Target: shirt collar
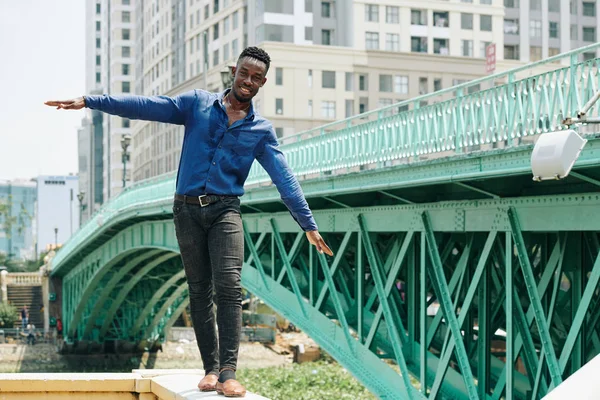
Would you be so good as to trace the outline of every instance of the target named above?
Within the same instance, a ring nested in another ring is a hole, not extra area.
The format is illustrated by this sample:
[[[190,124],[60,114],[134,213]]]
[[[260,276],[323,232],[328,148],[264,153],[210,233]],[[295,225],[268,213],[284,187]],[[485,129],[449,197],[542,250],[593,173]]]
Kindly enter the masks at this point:
[[[223,101],[224,97],[232,90],[229,87],[222,92],[218,92],[214,103],[219,105],[224,111],[225,109],[225,105],[224,107]],[[254,120],[255,116],[254,105],[252,100],[251,99],[247,115],[245,118],[247,120]]]

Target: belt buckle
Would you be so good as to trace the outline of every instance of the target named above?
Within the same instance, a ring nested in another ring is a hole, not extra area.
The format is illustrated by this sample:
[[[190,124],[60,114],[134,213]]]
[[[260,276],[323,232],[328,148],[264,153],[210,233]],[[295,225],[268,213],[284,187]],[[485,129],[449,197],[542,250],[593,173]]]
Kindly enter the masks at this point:
[[[198,197],[200,204],[201,207],[205,207],[209,205],[211,203],[206,198],[209,196],[205,195],[200,195],[202,196],[198,196]],[[206,202],[203,200],[206,199]]]

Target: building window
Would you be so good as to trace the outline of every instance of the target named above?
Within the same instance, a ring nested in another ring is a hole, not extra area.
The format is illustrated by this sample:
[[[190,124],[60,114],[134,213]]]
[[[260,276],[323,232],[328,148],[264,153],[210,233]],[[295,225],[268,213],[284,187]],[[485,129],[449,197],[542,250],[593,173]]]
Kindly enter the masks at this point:
[[[101,5],[102,4],[98,3],[96,5],[96,14],[101,14]]]
[[[379,91],[382,92],[392,92],[393,89],[392,84],[392,75],[386,75],[380,74],[379,77]]]
[[[531,46],[530,49],[530,61],[533,62],[538,61],[542,59],[542,48],[538,46]]]
[[[309,117],[312,117],[313,115],[313,102],[312,100],[308,100],[308,104],[307,113]]]
[[[595,59],[596,57],[595,53],[591,52],[585,52],[581,55],[583,56],[583,61],[586,61]]]
[[[368,91],[368,74],[360,74],[359,77],[359,90],[362,91]]]
[[[507,34],[513,34],[518,35],[519,33],[519,20],[517,19],[504,19],[504,33]]]
[[[223,61],[225,61],[229,60],[230,57],[229,52],[229,43],[226,43],[223,47]]]
[[[130,29],[123,29],[122,32],[122,40],[130,40]]]
[[[235,30],[238,29],[238,21],[239,13],[240,12],[236,11],[232,14],[232,24],[233,28],[231,29]]]
[[[312,88],[313,84],[313,72],[310,68],[308,71],[308,77],[307,84],[309,88]]]
[[[472,57],[473,55],[473,41],[471,40],[461,40],[461,55],[467,57]]]
[[[393,100],[389,98],[380,98],[378,102],[378,108],[382,108],[390,106],[393,104]]]
[[[549,12],[560,12],[560,0],[549,0],[549,7],[548,5]]]
[[[389,51],[399,51],[399,34],[394,34],[386,33],[386,50]]]
[[[427,11],[425,10],[413,10],[415,9],[411,10],[411,25],[427,25]]]
[[[96,72],[95,76],[96,78],[96,83],[100,83],[101,81],[101,74],[100,72]]]
[[[434,54],[448,55],[449,51],[449,41],[448,39],[444,39],[434,38],[433,41],[433,45],[434,49],[433,50]]]
[[[275,100],[275,104],[276,114],[278,115],[282,115],[283,113],[283,99],[281,98],[276,98]]]
[[[205,5],[204,10],[204,18],[205,20],[209,18],[209,5]]]
[[[434,26],[439,27],[449,27],[449,12],[436,11],[434,12],[433,13],[433,22]]]
[[[541,11],[541,0],[530,0],[530,10],[537,11]]]
[[[492,30],[492,16],[490,15],[480,15],[480,30],[483,31],[487,31],[491,32]]]
[[[100,55],[96,55],[96,66],[100,66],[101,64],[101,59]]]
[[[123,58],[127,58],[131,56],[130,49],[130,47],[128,46],[123,46],[121,49],[121,55]]]
[[[559,48],[550,48],[549,47],[548,52],[549,57],[555,56],[561,53]]]
[[[437,78],[435,79],[434,80],[434,92],[436,92],[442,90],[442,80],[441,78]]]
[[[305,27],[305,32],[304,39],[308,41],[312,41],[313,39],[313,34],[312,36],[313,31],[313,27],[309,26]]]
[[[126,81],[122,82],[122,92],[125,93],[129,93],[130,91],[130,82],[124,82]]]
[[[518,60],[519,58],[519,46],[517,45],[505,45],[504,48],[504,58],[510,60]]]
[[[130,120],[127,118],[122,118],[122,128],[130,128]]]
[[[129,23],[131,18],[131,15],[129,11],[123,11],[122,14],[122,22],[125,23]]]
[[[394,76],[394,92],[398,94],[408,94],[409,89],[408,86],[408,76],[407,76],[398,75]]]
[[[219,0],[214,0],[213,9],[213,14],[216,14],[219,10]]]
[[[213,55],[213,66],[217,66],[219,63],[219,50],[217,49],[218,50],[214,50]]]
[[[362,98],[359,98],[359,112],[360,114],[364,113],[368,111],[368,98],[364,97],[360,97]]]
[[[420,77],[419,80],[419,94],[422,95],[427,94],[428,92],[428,78],[426,77]]]
[[[539,20],[530,20],[530,37],[534,38],[541,37],[542,25],[541,21]]]
[[[578,40],[578,30],[579,26],[575,24],[572,24],[570,27],[570,39],[573,40]]]
[[[370,22],[379,22],[379,7],[378,5],[366,4],[365,7],[365,21]]]
[[[595,17],[596,15],[596,3],[594,2],[585,2],[585,0],[582,4],[583,8],[583,14],[584,16],[588,16]]]
[[[238,56],[238,39],[234,39],[231,43],[231,47],[232,55],[234,58]]]
[[[129,75],[130,69],[130,68],[129,64],[122,64],[122,75]]]
[[[559,33],[558,22],[549,22],[549,34],[550,38],[557,38],[559,37]]]
[[[224,31],[223,34],[226,35],[229,33],[229,29],[230,23],[229,17],[226,17],[223,21],[223,27]]]
[[[322,117],[334,119],[335,117],[335,102],[333,101],[324,101],[323,100],[321,109],[322,113]]]
[[[217,23],[213,25],[213,40],[215,40],[219,38],[219,24],[217,21]]]
[[[390,23],[397,24],[399,23],[399,7],[397,6],[386,6],[386,23]]]
[[[345,102],[345,118],[348,118],[354,115],[354,100],[350,99],[346,99]]]
[[[97,32],[101,31],[101,23],[100,21],[96,21],[95,26],[96,26],[96,30]]]
[[[130,0],[122,0],[122,5],[130,5]]]
[[[322,1],[321,4],[321,16],[324,18],[330,18],[332,17],[331,8],[332,10],[331,3],[328,1]]]
[[[483,58],[487,58],[487,46],[491,44],[491,42],[481,41],[480,44],[480,57]]]
[[[570,3],[570,11],[571,15],[577,15],[578,11],[577,8],[577,0],[571,0]]]
[[[427,53],[427,37],[411,37],[411,52]]]
[[[595,27],[583,27],[583,41],[590,42],[595,42],[596,40],[596,31]]]
[[[353,82],[354,76],[352,72],[346,72],[345,75],[345,90],[348,91],[353,91]]]
[[[369,50],[378,50],[379,48],[379,33],[375,32],[366,32],[366,49]]]
[[[492,5],[490,4],[492,4],[492,0],[480,0],[480,4]]]
[[[322,71],[322,88],[331,88],[335,89],[336,86],[335,81],[335,71]]]
[[[473,14],[463,13],[461,13],[461,29],[470,30],[474,29],[473,28]]]
[[[275,83],[278,87],[279,86],[283,85],[283,68],[277,67],[275,70],[276,74]]]
[[[331,39],[331,30],[327,29],[323,29],[321,33],[322,39],[322,44],[325,45],[330,45],[332,44]]]
[[[96,48],[99,48],[97,49],[101,48],[101,40],[100,38],[96,38]]]
[[[519,8],[519,0],[504,0],[504,6],[508,8]]]
[[[276,127],[275,129],[276,137],[279,138],[283,137],[283,128],[281,127]]]
[[[304,8],[306,13],[311,13],[313,12],[312,5],[312,0],[305,0],[305,6]]]

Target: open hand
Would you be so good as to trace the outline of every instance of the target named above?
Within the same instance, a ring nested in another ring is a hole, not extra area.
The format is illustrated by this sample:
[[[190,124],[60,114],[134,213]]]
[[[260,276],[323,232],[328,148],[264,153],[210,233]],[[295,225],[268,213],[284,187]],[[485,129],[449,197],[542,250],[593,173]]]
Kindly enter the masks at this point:
[[[45,104],[52,107],[56,107],[58,111],[58,109],[73,110],[77,110],[81,109],[85,107],[85,101],[83,97],[79,97],[74,99],[68,100],[56,101],[58,100],[51,101],[47,101],[43,104]]]
[[[324,253],[330,256],[333,256],[333,253],[321,236],[318,231],[314,230],[316,231],[308,231],[307,230],[306,235],[310,243],[315,246],[320,253]]]

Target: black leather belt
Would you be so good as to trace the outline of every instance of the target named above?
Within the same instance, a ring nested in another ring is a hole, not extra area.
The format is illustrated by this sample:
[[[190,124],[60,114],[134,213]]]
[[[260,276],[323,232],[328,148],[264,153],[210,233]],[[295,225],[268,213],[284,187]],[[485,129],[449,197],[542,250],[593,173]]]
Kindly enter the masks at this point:
[[[190,196],[175,194],[174,198],[185,203],[199,205],[202,207],[205,207],[213,203],[220,201],[224,197],[230,197],[228,196],[212,195]]]

